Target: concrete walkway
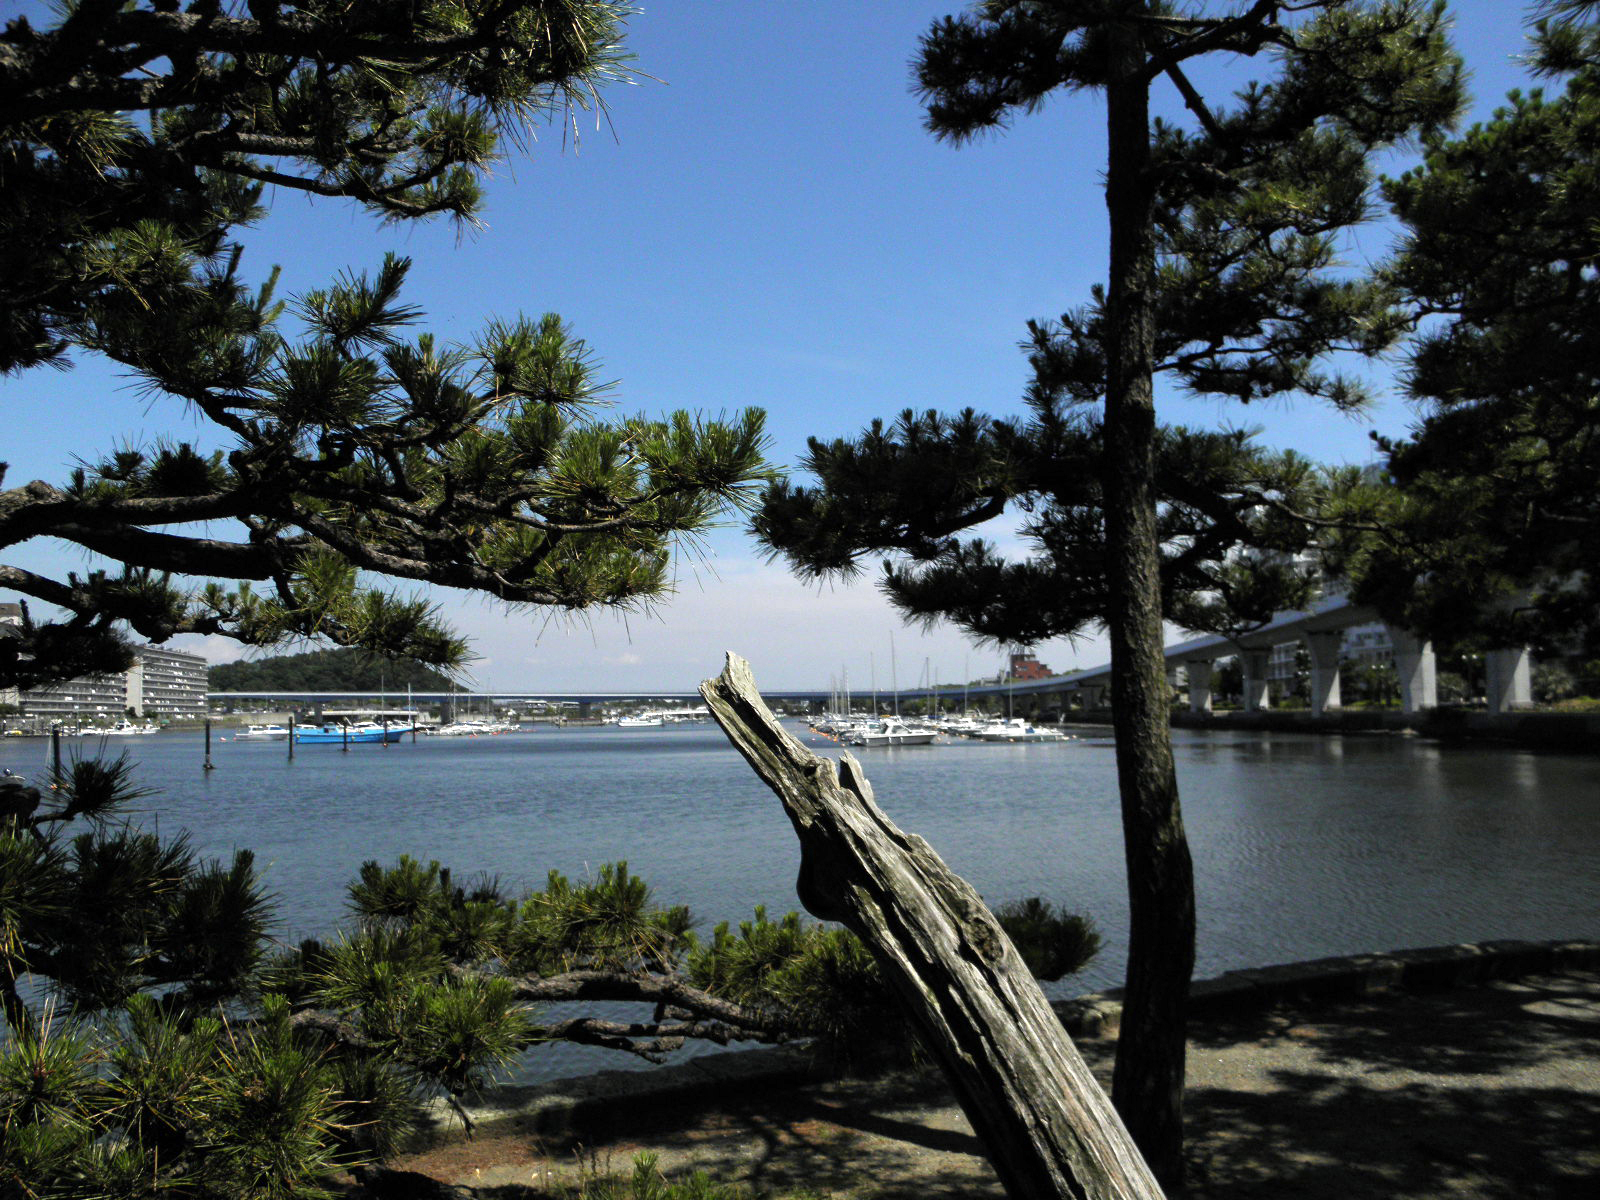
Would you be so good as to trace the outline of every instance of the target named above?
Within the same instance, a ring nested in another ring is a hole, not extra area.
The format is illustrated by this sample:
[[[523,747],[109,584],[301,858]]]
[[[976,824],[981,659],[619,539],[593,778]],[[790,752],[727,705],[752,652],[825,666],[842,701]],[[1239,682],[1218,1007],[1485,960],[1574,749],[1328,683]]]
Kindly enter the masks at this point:
[[[1187,1111],[1191,1197],[1217,1198],[1585,1200],[1600,1198],[1600,971],[1575,969],[1431,991],[1393,990],[1370,998],[1272,1007],[1235,1016],[1206,1015],[1195,1022],[1190,1047]],[[672,1101],[664,1097],[576,1106],[557,1121],[531,1113],[500,1123],[471,1143],[448,1143],[395,1164],[486,1200],[527,1200],[573,1182],[584,1172],[627,1173],[637,1151],[654,1151],[669,1174],[704,1168],[719,1179],[744,1179],[760,1192],[795,1188],[841,1198],[936,1200],[1002,1195],[971,1129],[935,1074],[905,1074],[869,1081],[802,1082],[768,1070]],[[1104,1083],[1108,1082],[1112,1043],[1105,1038],[1079,1043]]]

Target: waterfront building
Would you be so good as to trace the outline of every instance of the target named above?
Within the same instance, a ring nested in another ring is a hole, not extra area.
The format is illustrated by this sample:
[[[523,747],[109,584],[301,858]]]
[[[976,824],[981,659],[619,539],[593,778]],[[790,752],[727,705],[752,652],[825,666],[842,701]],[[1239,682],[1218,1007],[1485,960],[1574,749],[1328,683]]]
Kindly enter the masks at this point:
[[[1014,652],[1009,655],[1009,678],[1014,681],[1021,682],[1048,678],[1052,674],[1048,666],[1041,663],[1032,652]]]
[[[169,720],[177,718],[203,718],[207,713],[208,663],[202,655],[145,645],[137,651],[134,665],[127,674],[128,707],[138,716],[154,720]]]
[[[128,707],[126,674],[101,676],[86,676],[22,690],[20,694],[20,705],[26,716],[51,722],[60,721],[98,720],[114,722],[123,718]]]
[[[128,671],[113,675],[82,677],[22,691],[17,699],[26,716],[51,721],[70,720],[117,721],[130,711],[134,716],[154,720],[203,718],[207,712],[208,663],[202,655],[146,645],[136,649],[134,663]]]

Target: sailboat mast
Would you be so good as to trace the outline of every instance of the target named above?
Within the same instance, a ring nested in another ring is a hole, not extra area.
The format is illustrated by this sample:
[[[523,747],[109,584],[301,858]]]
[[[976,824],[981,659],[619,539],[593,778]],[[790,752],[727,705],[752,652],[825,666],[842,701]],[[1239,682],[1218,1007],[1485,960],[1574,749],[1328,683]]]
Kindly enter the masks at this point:
[[[892,628],[890,632],[891,654],[891,685],[893,693],[893,711],[895,716],[899,718],[898,701],[898,684],[897,661],[895,651],[895,643]]]

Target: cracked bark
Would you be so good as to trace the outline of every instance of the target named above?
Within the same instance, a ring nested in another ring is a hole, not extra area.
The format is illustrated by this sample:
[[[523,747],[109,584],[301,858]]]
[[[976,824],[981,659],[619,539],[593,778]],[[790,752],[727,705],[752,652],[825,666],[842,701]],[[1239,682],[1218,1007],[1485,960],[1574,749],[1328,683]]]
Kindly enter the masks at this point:
[[[948,1077],[1008,1194],[1020,1198],[1072,1197],[1093,1200],[1159,1200],[1162,1191],[1029,971],[975,890],[947,868],[928,843],[895,827],[876,805],[858,763],[847,753],[836,770],[785,732],[760,698],[747,662],[730,653],[722,675],[701,685],[701,694],[729,739],[782,802],[802,845],[799,899],[814,916],[842,923],[863,938]]]

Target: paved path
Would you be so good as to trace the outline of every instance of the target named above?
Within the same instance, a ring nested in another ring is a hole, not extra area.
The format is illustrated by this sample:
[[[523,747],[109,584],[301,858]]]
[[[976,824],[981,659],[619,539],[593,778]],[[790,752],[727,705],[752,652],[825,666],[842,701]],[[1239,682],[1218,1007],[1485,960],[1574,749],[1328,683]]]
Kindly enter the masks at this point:
[[[1336,1200],[1600,1200],[1600,973],[1578,971],[1420,994],[1392,993],[1362,1001],[1197,1023],[1190,1046],[1187,1110],[1193,1198]],[[506,1130],[410,1158],[397,1165],[461,1187],[480,1200],[530,1200],[584,1170],[624,1173],[639,1150],[656,1151],[669,1174],[702,1167],[720,1178],[745,1178],[758,1189],[803,1188],[842,1199],[935,1200],[1002,1195],[970,1128],[935,1076],[909,1074],[881,1080],[758,1087],[665,1112],[600,1114],[557,1140]],[[1088,1040],[1082,1047],[1104,1082],[1108,1080],[1111,1044]]]

